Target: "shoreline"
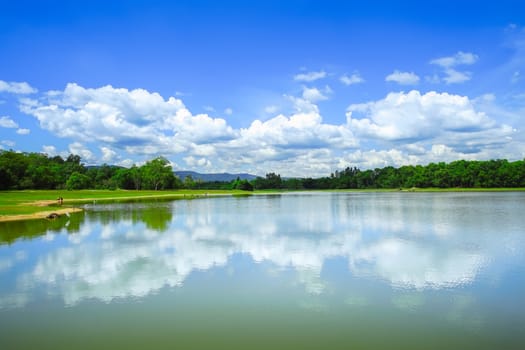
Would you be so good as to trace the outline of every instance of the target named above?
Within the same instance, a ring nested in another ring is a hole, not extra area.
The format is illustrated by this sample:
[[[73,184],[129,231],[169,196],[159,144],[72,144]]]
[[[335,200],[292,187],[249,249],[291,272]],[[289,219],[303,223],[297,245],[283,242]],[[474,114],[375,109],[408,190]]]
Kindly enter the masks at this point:
[[[41,211],[30,214],[5,215],[0,216],[0,222],[22,221],[25,220],[43,219],[47,219],[49,215],[56,214],[60,216],[64,215],[68,215],[73,213],[82,212],[83,208],[69,207],[68,208],[56,209],[58,210]]]
[[[57,200],[42,199],[30,201],[23,201],[14,206],[38,208],[45,208],[50,210],[41,210],[30,213],[18,214],[0,214],[0,223],[5,222],[19,221],[41,219],[52,219],[47,216],[54,214],[61,216],[84,211],[84,209],[72,205],[80,205],[90,203],[132,202],[136,201],[159,200],[175,200],[192,199],[227,196],[237,196],[252,195],[243,193],[229,192],[225,193],[209,191],[196,191],[185,193],[166,193],[123,196],[94,197],[80,198],[73,198],[63,199],[62,203],[59,207],[55,207]],[[62,207],[62,204],[67,206]]]
[[[287,193],[302,192],[330,192],[335,193],[366,192],[370,193],[375,192],[385,192],[418,193],[431,192],[435,193],[444,192],[470,193],[475,192],[524,192],[525,188],[404,188],[400,189],[340,189],[318,190],[262,190],[251,192],[223,191],[218,191],[208,190],[184,191],[172,193],[153,193],[149,192],[142,195],[139,193],[126,192],[124,196],[115,196],[108,193],[107,197],[102,196],[67,198],[62,199],[66,207],[53,207],[58,202],[55,200],[43,199],[29,200],[26,198],[13,205],[8,205],[12,208],[18,206],[22,207],[45,208],[50,210],[39,210],[30,213],[16,214],[0,214],[0,222],[7,222],[40,219],[46,219],[50,214],[67,215],[84,211],[85,209],[73,206],[88,203],[127,202],[150,200],[175,200],[230,196],[235,197],[241,197],[255,195],[274,195]],[[98,191],[89,190],[92,195]],[[22,191],[20,193],[30,193],[34,191],[26,192]]]

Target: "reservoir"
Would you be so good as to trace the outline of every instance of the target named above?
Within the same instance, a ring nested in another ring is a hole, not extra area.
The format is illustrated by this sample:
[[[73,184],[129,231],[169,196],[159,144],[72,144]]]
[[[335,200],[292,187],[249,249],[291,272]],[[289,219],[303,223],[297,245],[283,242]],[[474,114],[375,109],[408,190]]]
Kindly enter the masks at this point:
[[[278,194],[184,200],[85,205],[84,212],[55,219],[0,223],[0,349],[364,349],[522,349],[525,339],[525,192],[297,192]]]

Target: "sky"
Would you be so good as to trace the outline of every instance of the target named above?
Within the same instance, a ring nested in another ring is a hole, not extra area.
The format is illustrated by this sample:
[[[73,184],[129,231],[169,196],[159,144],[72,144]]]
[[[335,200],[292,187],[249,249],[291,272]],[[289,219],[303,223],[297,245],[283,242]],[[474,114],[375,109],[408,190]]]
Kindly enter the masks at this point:
[[[454,161],[499,159],[522,160],[525,156],[525,4],[521,1],[272,1],[98,1],[0,1],[0,149],[66,156],[71,153],[80,155],[85,164],[139,165],[160,155],[168,159],[174,169],[204,172],[246,172],[258,175],[275,172],[285,176],[324,176],[350,166],[364,169]]]

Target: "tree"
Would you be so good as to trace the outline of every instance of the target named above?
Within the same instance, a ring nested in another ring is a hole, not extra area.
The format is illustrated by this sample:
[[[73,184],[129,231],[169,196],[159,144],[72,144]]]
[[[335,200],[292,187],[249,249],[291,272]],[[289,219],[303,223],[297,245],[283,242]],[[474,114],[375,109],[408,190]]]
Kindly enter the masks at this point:
[[[169,164],[167,159],[162,157],[158,157],[148,162],[141,167],[142,176],[146,187],[149,189],[159,190],[160,189],[172,188],[175,180],[175,176],[173,173],[172,168]]]
[[[85,189],[90,188],[91,183],[90,182],[90,178],[86,175],[82,174],[78,172],[73,172],[70,176],[66,183],[66,189],[69,190],[74,190]]]
[[[187,175],[184,179],[183,184],[184,188],[189,189],[194,189],[196,185],[196,184],[191,175]]]
[[[254,187],[247,179],[241,180],[238,176],[237,179],[231,182],[231,189],[234,189],[246,191],[253,191],[254,189]]]

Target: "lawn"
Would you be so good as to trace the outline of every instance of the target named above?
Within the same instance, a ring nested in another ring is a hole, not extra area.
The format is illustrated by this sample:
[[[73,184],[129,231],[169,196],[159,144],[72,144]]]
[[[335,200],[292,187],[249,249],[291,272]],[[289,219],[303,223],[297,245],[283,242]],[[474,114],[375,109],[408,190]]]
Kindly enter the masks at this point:
[[[150,199],[188,199],[207,196],[226,195],[242,195],[247,193],[243,191],[233,190],[186,190],[164,191],[139,191],[117,190],[80,190],[76,191],[58,190],[29,190],[25,191],[0,191],[0,216],[7,216],[31,214],[48,211],[54,208],[65,208],[78,204],[96,201],[96,202],[117,201],[128,201]],[[59,205],[58,200],[59,196],[63,198],[63,204]]]

